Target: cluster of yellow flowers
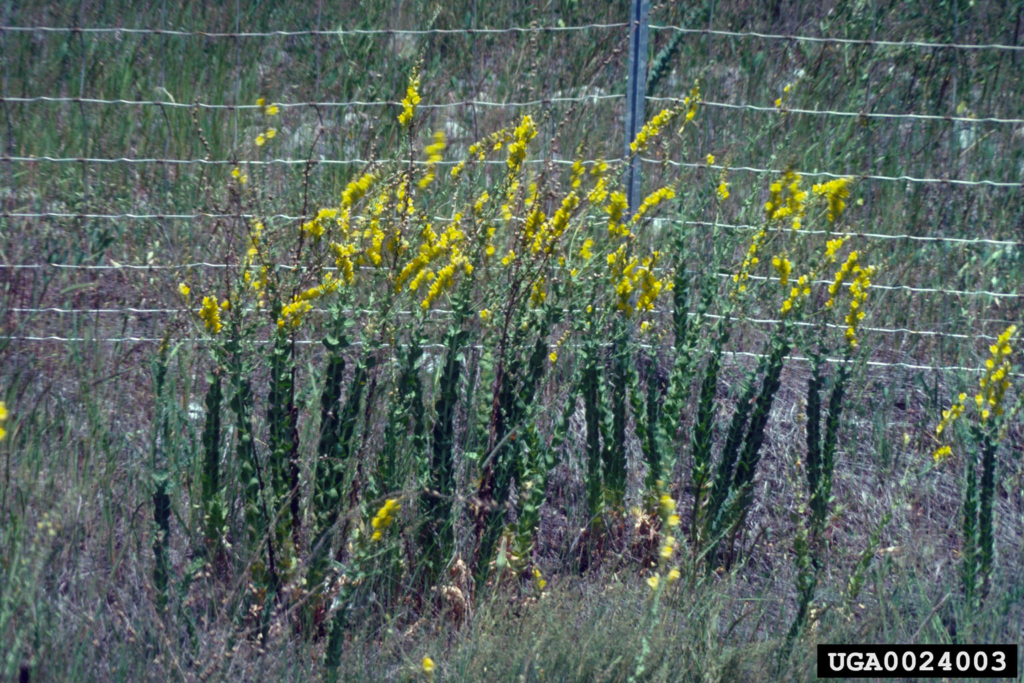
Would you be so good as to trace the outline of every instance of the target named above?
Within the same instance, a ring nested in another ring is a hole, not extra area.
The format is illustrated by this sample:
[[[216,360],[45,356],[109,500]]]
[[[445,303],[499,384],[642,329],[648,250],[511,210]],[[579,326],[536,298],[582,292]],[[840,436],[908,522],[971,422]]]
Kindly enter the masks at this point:
[[[241,185],[245,185],[248,180],[248,176],[241,171],[239,167],[234,167],[231,172],[232,177],[236,179]]]
[[[532,286],[530,301],[531,308],[536,308],[542,305],[546,300],[547,293],[546,288],[546,278],[543,276],[539,276],[535,281]]]
[[[659,498],[659,515],[664,526],[671,530],[663,539],[659,551],[659,555],[662,566],[675,555],[677,540],[672,534],[682,523],[676,511],[676,501],[667,493],[662,492]],[[682,575],[677,567],[669,570],[663,579],[669,584],[674,583]],[[657,589],[661,583],[662,577],[657,572],[646,580],[649,587],[653,590]],[[655,483],[658,490],[664,491],[665,487],[664,482],[659,481]]]
[[[793,87],[793,84],[787,84],[783,89],[783,93],[781,97],[775,100],[775,106],[781,109],[788,99]]]
[[[986,370],[979,382],[979,392],[973,398],[979,412],[980,422],[984,424],[994,415],[999,416],[1003,414],[1003,401],[1010,386],[1009,376],[1012,368],[1010,359],[1013,349],[1010,343],[1017,331],[1017,327],[1011,324],[989,348],[990,358],[985,361]],[[967,403],[967,395],[961,392],[957,401],[947,410],[942,411],[942,419],[936,427],[936,437],[940,437],[964,413]],[[950,445],[942,445],[933,453],[934,461],[939,462],[951,456],[952,452]]]
[[[1012,352],[1010,342],[1017,330],[1016,325],[1010,325],[998,338],[995,344],[990,346],[991,357],[986,360],[986,372],[979,382],[981,392],[974,397],[984,423],[993,412],[997,416],[1003,414],[1002,402],[1010,385],[1009,376],[1011,368],[1009,357]]]
[[[826,244],[826,262],[829,264],[834,263],[838,252],[844,244],[847,238],[842,237],[831,240],[828,240]]]
[[[383,531],[393,523],[395,514],[402,508],[396,499],[388,499],[372,519],[371,524],[373,530],[372,537],[372,541],[379,541],[383,536]],[[429,658],[425,658],[424,663],[424,668],[426,671]],[[433,662],[430,660],[430,670],[433,670]]]
[[[857,251],[852,251],[835,275],[833,283],[828,288],[830,296],[829,300],[825,304],[826,308],[831,308],[834,304],[835,298],[843,283],[851,273],[856,274],[861,268],[856,264],[859,256]],[[835,250],[832,249],[833,241],[829,241],[828,246],[827,256],[830,252],[833,256],[841,244],[837,246]]]
[[[608,232],[611,237],[628,237],[631,233],[622,220],[628,208],[628,202],[625,194],[621,192],[613,192],[610,196],[609,204],[604,209],[609,214],[608,227]]]
[[[8,410],[4,401],[0,401],[0,441],[3,441],[6,437],[7,432],[3,425],[5,423],[9,416]]]
[[[653,310],[654,304],[661,292],[671,290],[672,286],[669,274],[659,280],[653,273],[661,252],[656,251],[642,261],[636,257],[627,257],[626,244],[622,244],[616,252],[610,253],[607,257],[610,279],[615,284],[617,300],[616,307],[626,318],[630,318],[635,311],[648,312]],[[633,291],[639,288],[639,292],[635,306],[630,301]]]
[[[802,178],[798,173],[788,170],[782,179],[771,184],[770,189],[770,197],[764,207],[768,220],[777,220],[790,219],[793,230],[799,230],[805,211],[805,205],[808,198],[808,193],[800,188]]]
[[[245,283],[253,288],[259,298],[259,303],[263,306],[268,274],[268,266],[264,263],[254,272],[253,268],[259,259],[260,251],[263,246],[261,242],[264,224],[256,219],[252,224],[252,228],[249,234],[250,246],[247,251],[243,266],[243,278]]]
[[[966,401],[967,397],[966,393],[959,393],[958,402],[954,403],[949,410],[942,410],[942,419],[936,427],[936,436],[938,437],[963,414],[966,407]],[[947,447],[946,455],[951,454]],[[936,460],[940,459],[936,456]]]
[[[867,291],[871,284],[871,278],[876,270],[874,266],[863,268],[856,266],[854,270],[855,278],[850,287],[851,297],[850,308],[845,320],[847,327],[845,336],[851,347],[855,348],[858,343],[856,333],[861,320],[865,317],[865,313],[862,309],[867,297]]]
[[[279,111],[279,106],[272,104],[267,104],[265,98],[257,98],[257,105],[267,117],[272,117],[277,115]],[[265,132],[258,135],[255,142],[258,147],[261,147],[276,136],[276,128],[268,127]],[[235,178],[240,178],[236,174]],[[243,179],[241,182],[245,182]]]
[[[821,184],[814,184],[811,191],[817,196],[824,196],[828,204],[827,218],[829,222],[836,222],[845,209],[846,205],[845,201],[850,195],[849,187],[853,182],[851,178],[840,178]]]
[[[507,163],[509,171],[509,175],[515,175],[520,170],[525,159],[529,142],[536,136],[537,132],[535,123],[533,119],[530,115],[525,115],[518,126],[514,130],[512,142],[508,145],[508,156]]]
[[[672,199],[676,196],[674,190],[670,187],[664,187],[647,196],[642,202],[632,217],[632,223],[637,223],[650,211],[663,201],[667,201]]]
[[[733,275],[733,280],[738,286],[738,291],[743,293],[746,289],[746,283],[749,278],[749,271],[760,262],[757,254],[761,244],[767,236],[767,229],[760,229],[753,237],[749,248],[740,268],[739,272]],[[731,296],[736,296],[734,292]]]
[[[415,68],[409,78],[406,97],[402,101],[403,110],[398,117],[400,124],[404,127],[408,127],[412,122],[415,112],[417,106],[421,100],[419,93],[420,82],[418,68]]]
[[[792,268],[792,263],[784,256],[775,256],[772,260],[772,264],[780,276],[780,283],[782,287],[786,287],[788,283]]]
[[[365,245],[365,257],[360,257],[360,262],[368,262],[374,266],[379,267],[382,263],[382,252],[385,247],[385,240],[386,236],[381,226],[381,220],[389,204],[390,196],[386,188],[376,196],[370,206],[368,223],[362,234]],[[392,239],[388,241],[388,248],[395,251],[400,251],[402,246],[400,234],[393,234]]]
[[[421,307],[426,310],[443,294],[452,286],[456,272],[460,267],[468,275],[472,273],[473,267],[466,256],[462,252],[460,246],[466,239],[465,234],[458,226],[462,216],[457,215],[450,226],[438,237],[429,224],[422,231],[423,242],[420,246],[418,254],[403,267],[396,279],[395,286],[396,291],[400,291],[407,281],[409,291],[416,291],[424,281],[432,282],[427,294],[421,302]],[[449,262],[435,273],[429,266],[434,260],[447,253]]]
[[[222,329],[222,325],[220,317],[220,310],[228,308],[229,304],[226,300],[218,305],[217,298],[210,296],[205,296],[202,303],[199,313],[199,317],[204,323],[207,330],[213,334],[219,334]]]
[[[509,128],[503,128],[491,134],[482,140],[474,143],[469,147],[467,160],[460,161],[457,165],[452,168],[451,177],[454,179],[458,178],[463,172],[468,162],[474,160],[480,162],[485,161],[488,151],[497,151],[513,139],[513,131]]]
[[[579,253],[581,258],[588,261],[594,256],[591,250],[594,245],[594,241],[588,238],[584,242],[581,248]]]
[[[568,194],[563,200],[560,207],[550,219],[544,222],[534,236],[531,250],[533,254],[543,253],[550,254],[554,246],[563,235],[573,213],[579,205],[579,197],[574,190]],[[531,217],[535,214],[531,213]]]
[[[322,283],[297,294],[293,297],[292,301],[283,307],[277,321],[277,327],[281,330],[295,330],[301,325],[305,315],[312,310],[312,302],[327,294],[337,290],[341,282],[328,272],[324,275],[324,279]]]
[[[329,220],[336,220],[338,214],[338,210],[333,208],[329,209],[321,208],[313,219],[302,224],[301,230],[315,240],[319,240],[325,232],[325,222]]]
[[[799,304],[802,298],[809,296],[811,292],[809,285],[810,281],[810,276],[803,275],[798,278],[796,285],[790,291],[789,295],[782,305],[780,312],[783,317]]]
[[[271,117],[276,116],[279,112],[279,106],[275,104],[268,104],[265,98],[262,97],[257,99],[256,104],[266,116]]]
[[[443,158],[442,153],[446,146],[445,135],[444,130],[439,130],[434,133],[433,139],[435,141],[424,149],[427,156],[426,172],[417,185],[421,188],[419,189],[424,189],[430,185],[436,178],[436,166]]]
[[[698,105],[701,100],[700,95],[699,81],[695,81],[688,96],[683,99],[682,107],[686,110],[684,117],[684,121],[678,132],[681,134],[686,124],[694,119],[696,115]]]
[[[725,182],[724,175],[723,176],[719,183],[718,187],[716,189],[717,196],[719,197],[720,201],[725,201],[730,195],[729,190],[728,192],[729,183]]]
[[[694,119],[700,99],[699,90],[699,84],[695,83],[688,96],[684,98],[682,103],[670,109],[664,109],[657,114],[644,125],[630,144],[630,150],[633,155],[643,151],[648,147],[651,140],[659,135],[663,127],[681,115],[685,116],[683,126],[688,122]],[[680,134],[683,128],[679,130]]]
[[[541,573],[537,567],[532,568],[532,578],[533,584],[535,589],[539,592],[543,591],[547,584],[546,580],[543,578]]]
[[[650,140],[659,135],[661,129],[676,117],[682,113],[684,107],[679,106],[669,109],[664,109],[654,116],[644,125],[630,144],[630,151],[634,154],[644,151],[647,147]]]

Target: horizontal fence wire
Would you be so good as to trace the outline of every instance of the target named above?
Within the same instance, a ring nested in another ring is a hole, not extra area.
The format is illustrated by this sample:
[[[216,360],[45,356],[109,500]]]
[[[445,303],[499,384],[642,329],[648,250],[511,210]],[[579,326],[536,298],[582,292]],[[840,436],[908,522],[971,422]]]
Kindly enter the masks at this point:
[[[188,338],[137,337],[133,336],[102,338],[50,336],[27,336],[5,335],[0,337],[0,341],[17,342],[99,343],[144,343],[193,344],[226,343],[222,339],[202,337]],[[826,357],[821,360],[833,364],[843,364],[864,365],[870,367],[899,368],[919,371],[984,373],[988,370],[984,367],[948,366],[934,366],[892,361],[852,360]],[[742,351],[722,351],[723,356],[736,357],[765,358],[767,354]],[[306,346],[322,344],[322,340],[306,339],[295,339],[294,344]],[[801,356],[789,355],[784,359],[793,362],[812,363],[813,359]],[[420,348],[427,349],[444,350],[448,346],[438,343],[421,345]],[[489,348],[479,344],[473,344],[462,347],[477,350]],[[650,344],[637,344],[639,348],[650,349],[661,348]],[[273,340],[253,340],[257,344],[270,344]],[[376,348],[387,349],[392,348],[391,344],[381,344]],[[348,346],[364,346],[363,342],[355,341]],[[1024,373],[1009,373],[1015,377],[1024,377]],[[603,347],[612,347],[610,342],[597,345]],[[399,348],[407,346],[399,344]]]
[[[201,308],[140,308],[134,307],[112,308],[95,308],[89,309],[54,307],[14,307],[6,310],[11,313],[36,314],[51,313],[61,315],[157,315],[198,314]],[[936,330],[918,330],[906,328],[874,327],[861,325],[858,330],[883,334],[934,337],[965,340],[997,340],[997,336],[982,334],[967,334],[947,332]],[[772,319],[732,316],[731,320],[759,325],[775,326],[784,322],[779,319]],[[346,315],[366,315],[380,312],[372,309],[342,309],[340,312]],[[449,317],[455,312],[449,309],[430,309],[427,313],[433,317]],[[654,317],[666,317],[675,313],[667,309],[655,309],[650,312]],[[392,312],[396,316],[410,317],[419,313],[410,310]],[[844,329],[848,326],[833,323],[821,323],[826,329]],[[794,322],[797,327],[813,328],[820,326],[816,323],[804,322]],[[313,308],[308,312],[323,315],[331,313],[331,309]],[[720,319],[724,316],[705,313],[702,317],[714,320]],[[570,315],[583,312],[566,310],[562,312]],[[254,308],[246,312],[255,312]]]
[[[625,28],[630,25],[626,22],[596,23],[568,26],[553,25],[545,26],[519,26],[499,28],[421,29],[326,29],[280,30],[253,32],[218,32],[144,28],[102,27],[17,26],[11,25],[0,26],[0,32],[25,33],[59,33],[143,35],[227,39],[316,36],[413,35],[475,35],[530,33],[552,33]],[[944,43],[915,40],[898,41],[766,33],[753,31],[736,31],[651,24],[648,28],[653,31],[668,31],[733,38],[752,38],[770,40],[895,48],[911,48],[941,50],[963,50],[968,51],[987,50],[1024,52],[1024,46],[993,43],[982,44],[960,43]]]
[[[74,270],[102,270],[175,271],[193,268],[223,269],[228,268],[240,268],[238,264],[215,263],[199,261],[188,263],[170,265],[156,264],[72,264],[48,263],[26,264],[0,264],[0,270],[40,269],[51,268]],[[879,284],[871,283],[871,289],[886,291],[903,291],[916,294],[938,294],[954,296],[985,296],[1004,299],[1017,299],[1024,298],[1024,294],[1013,292],[996,292],[985,290],[964,290]],[[778,282],[781,278],[770,276],[747,275],[749,280]],[[274,269],[291,270],[297,268],[290,264],[273,264]],[[715,275],[720,278],[732,278],[735,274],[727,272],[720,272]],[[832,280],[818,280],[811,281],[811,284],[832,285]],[[322,271],[336,271],[336,267],[323,267]],[[654,268],[654,272],[662,272],[664,268]],[[852,283],[844,282],[843,287],[849,287]]]
[[[594,23],[577,25],[519,26],[501,28],[425,29],[322,29],[282,30],[247,32],[218,32],[141,28],[103,27],[10,26],[0,26],[0,32],[21,32],[144,35],[225,39],[319,36],[416,35],[452,35],[536,33],[558,33],[605,29],[626,28],[629,24],[625,22],[612,23]]]
[[[347,159],[325,159],[276,158],[257,160],[205,159],[195,158],[188,159],[111,157],[5,156],[0,156],[0,162],[33,163],[139,164],[168,165],[240,166],[305,165],[356,165],[402,163],[409,164],[409,159],[389,159],[369,160],[357,158]],[[966,186],[981,186],[997,188],[1024,188],[1024,181],[969,180],[950,178],[915,177],[906,175],[892,176],[875,174],[845,173],[840,174],[823,171],[795,171],[801,175],[810,178],[846,178],[887,182],[901,182]],[[641,157],[644,163],[656,165],[666,165],[679,168],[698,168],[777,175],[783,173],[780,169],[687,162]],[[528,159],[525,163],[540,165],[548,164],[573,165],[578,161],[588,166],[607,162],[603,160],[554,159]],[[444,161],[412,160],[414,165],[454,166],[462,163],[452,160]],[[486,160],[477,164],[507,166],[506,162],[499,160]]]
[[[1024,46],[992,43],[981,44],[959,43],[942,43],[916,40],[900,41],[869,39],[858,39],[818,36],[808,36],[793,34],[778,34],[749,31],[733,31],[705,28],[691,28],[672,25],[660,25],[650,24],[649,29],[653,31],[669,31],[699,35],[708,35],[733,38],[751,38],[795,42],[828,43],[846,45],[897,48],[912,48],[946,50],[964,50],[968,51],[987,50],[1019,52],[1024,50]]]
[[[1012,118],[985,116],[972,116],[807,109],[788,106],[769,106],[701,100],[700,104],[707,107],[781,114],[792,114],[890,120],[909,120],[936,121],[969,124],[1024,124],[1024,118]],[[250,104],[239,105],[198,102],[188,103],[167,101],[88,98],[48,96],[0,97],[0,103],[44,103],[136,106],[140,107],[151,106],[186,109],[223,110],[260,110],[260,105]],[[561,103],[594,103],[624,99],[624,94],[595,94],[590,95],[570,96],[557,96],[524,101],[499,102],[473,99],[461,100],[444,103],[422,103],[416,106],[423,109],[442,109],[471,106],[502,108],[519,108]],[[383,100],[275,102],[281,109],[373,107],[401,106],[401,101]],[[646,96],[645,101],[659,103],[680,103],[683,99],[669,96]]]
[[[90,213],[62,212],[0,212],[0,218],[25,219],[54,218],[88,220],[185,220],[242,218],[249,219],[301,221],[309,219],[310,215],[273,214],[266,216],[258,216],[254,214],[232,214],[201,212],[184,214]],[[938,243],[965,244],[969,245],[982,244],[997,246],[1024,246],[1024,241],[995,239],[982,237],[972,238],[902,234],[891,234],[844,230],[831,231],[802,229],[800,233],[813,235],[824,234],[836,237],[859,238],[871,240],[904,240]],[[761,230],[763,226],[748,224],[732,224],[708,221],[685,220],[671,217],[654,217],[653,220],[709,228],[719,228],[738,231]],[[789,232],[784,228],[768,227],[769,232]],[[606,217],[590,216],[594,220],[606,220]],[[445,217],[435,217],[435,220],[452,220]],[[48,264],[39,264],[28,267],[40,267]],[[0,268],[8,267],[0,263]]]

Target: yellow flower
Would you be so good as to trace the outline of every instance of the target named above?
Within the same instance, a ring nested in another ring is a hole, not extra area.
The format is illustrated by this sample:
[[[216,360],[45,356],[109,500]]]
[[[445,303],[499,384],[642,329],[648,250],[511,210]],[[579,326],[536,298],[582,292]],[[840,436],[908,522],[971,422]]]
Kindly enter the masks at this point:
[[[670,514],[667,522],[669,527],[674,528],[679,527],[681,523],[680,517],[676,514]]]
[[[261,97],[256,100],[256,105],[261,108],[265,107],[266,100],[262,97]]]
[[[593,256],[591,249],[594,245],[594,241],[589,238],[585,240],[583,245],[580,251],[580,256],[585,260],[590,260]]]
[[[231,175],[235,178],[238,179],[240,176],[240,170],[237,166],[231,171]]]
[[[945,445],[936,450],[934,454],[933,453],[933,458],[936,463],[939,463],[951,457],[952,453],[950,445]]]
[[[558,357],[556,352],[552,351],[549,355],[550,362],[553,364],[557,362]]]
[[[178,289],[179,292],[183,298],[188,298],[191,290],[185,283],[180,283]]]
[[[371,525],[374,530],[372,537],[373,541],[378,541],[382,538],[383,532],[394,520],[394,514],[402,508],[396,499],[388,499],[376,514],[372,520]]]
[[[219,312],[220,308],[216,298],[207,295],[203,300],[199,315],[200,319],[204,322],[206,329],[213,334],[217,334],[222,330],[222,325]]]
[[[413,119],[416,107],[421,100],[418,90],[420,85],[418,71],[415,67],[409,78],[406,97],[402,101],[403,111],[399,114],[398,119],[403,128],[409,126]]]
[[[492,315],[489,309],[484,309],[480,310],[479,314],[482,321],[487,321]]]
[[[654,192],[644,199],[632,218],[632,223],[637,223],[651,210],[663,201],[671,200],[675,197],[675,193],[673,189],[669,187],[664,187]]]
[[[715,163],[715,159],[714,155],[709,153],[706,157],[706,162],[708,165],[712,165]]]
[[[672,568],[668,573],[666,577],[667,582],[671,584],[680,578],[681,574],[680,570],[677,568]]]
[[[655,574],[646,580],[647,585],[653,590],[657,589],[660,583],[660,579],[659,575]]]
[[[263,134],[259,134],[256,139],[255,142],[258,147],[262,147],[266,142],[266,138]]]
[[[6,421],[8,419],[9,413],[5,403],[6,402],[0,401],[0,422]]]
[[[419,181],[418,186],[423,189],[430,185],[436,177],[436,165],[444,158],[442,153],[446,146],[445,138],[445,134],[443,130],[439,130],[434,133],[434,143],[426,147],[424,151],[428,156],[425,175]],[[473,210],[477,210],[475,206]]]
[[[434,672],[436,667],[435,663],[429,656],[425,656],[422,661],[422,667],[424,672],[429,676]]]
[[[268,128],[265,134],[265,135],[268,140],[273,139],[276,135],[276,129],[272,128]]]
[[[718,196],[721,201],[727,200],[730,195],[728,188],[729,184],[725,181],[721,181],[716,190]]]
[[[279,112],[279,107],[276,105],[271,105],[267,107],[265,112],[267,116],[276,116]]]
[[[829,222],[835,222],[843,212],[846,205],[844,200],[850,197],[849,185],[853,182],[851,178],[840,178],[821,184],[816,184],[812,186],[812,192],[818,196],[823,196],[827,199],[828,207],[827,218]]]

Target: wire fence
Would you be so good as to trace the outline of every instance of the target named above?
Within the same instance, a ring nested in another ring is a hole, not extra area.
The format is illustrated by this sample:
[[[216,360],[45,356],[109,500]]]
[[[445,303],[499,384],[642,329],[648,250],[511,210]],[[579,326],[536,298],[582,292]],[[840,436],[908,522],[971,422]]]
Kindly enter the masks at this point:
[[[59,105],[78,107],[87,131],[86,106],[227,112],[234,114],[233,136],[237,147],[239,112],[257,111],[260,105],[240,102],[236,61],[235,102],[178,102],[171,100],[85,97],[85,39],[90,36],[132,36],[239,41],[280,38],[343,38],[349,36],[466,36],[569,34],[597,31],[625,32],[630,22],[592,23],[573,25],[517,26],[500,28],[328,29],[247,31],[210,31],[90,26],[0,25],[0,34],[64,34],[81,39],[84,52],[77,96],[36,94],[8,95],[6,77],[0,107]],[[81,164],[84,185],[88,190],[87,166],[171,166],[360,166],[372,162],[357,155],[333,158],[285,157],[252,159],[155,156],[106,156],[92,154],[85,135],[78,156],[14,154],[10,142],[0,158],[0,165],[33,167],[46,164]],[[916,112],[814,108],[723,101],[712,98],[702,100],[701,107],[782,117],[795,116],[882,122],[946,124],[972,130],[979,126],[1012,127],[1024,124],[1024,117]],[[751,40],[950,53],[1004,52],[1017,55],[1024,47],[1010,44],[885,40],[742,31],[650,24],[650,32],[735,40]],[[798,170],[804,177],[822,179],[855,178],[863,181],[966,188],[970,190],[1003,189],[1011,192],[1024,190],[1024,181],[1004,178],[963,178],[953,171],[941,175],[877,174],[869,169],[839,173],[815,169]],[[206,212],[138,212],[2,210],[0,218],[11,221],[65,220],[112,221],[192,221],[239,218],[237,214]],[[422,102],[421,109],[441,112],[458,108],[509,110],[565,104],[600,107],[625,100],[626,94],[596,92],[582,95],[553,94],[546,96],[496,101],[475,97],[446,102]],[[205,261],[185,261],[177,264],[24,262],[0,264],[0,273],[51,269],[94,273],[180,271],[191,269],[226,269],[235,265]],[[810,230],[809,234],[839,234],[877,242],[905,241],[939,246],[986,247],[1014,250],[1024,245],[1024,241],[981,234],[968,236],[855,230],[839,233]],[[188,308],[120,305],[74,306],[13,306],[5,312],[21,316],[54,315],[179,315],[191,312]],[[894,282],[871,285],[882,292],[905,292],[914,296],[977,297],[1010,302],[1024,298],[1018,284],[1017,291],[918,286]],[[646,166],[774,176],[786,170],[766,164],[703,163],[664,158],[641,157]],[[401,107],[398,101],[382,99],[323,100],[276,102],[285,111]],[[54,342],[157,343],[163,338],[131,335],[98,337],[39,334],[9,334],[0,338],[12,342]],[[995,340],[993,335],[882,325],[861,328],[879,334],[966,341]],[[963,366],[867,360],[867,366],[929,371],[977,372],[982,369]],[[746,223],[660,218],[704,230],[751,231],[764,227]],[[652,106],[679,104],[681,98],[649,95],[642,99]],[[530,163],[571,165],[577,160],[550,156]],[[759,326],[779,325],[779,319],[751,316],[744,321]],[[270,220],[301,221],[308,217],[283,213],[263,217]],[[760,357],[757,353],[736,350],[734,357]],[[3,50],[4,70],[9,70],[7,47]],[[751,276],[751,280],[778,281],[774,277]],[[204,343],[202,337],[175,342]],[[319,91],[320,68],[318,54],[317,95]],[[586,166],[598,163],[597,159],[585,159]],[[439,162],[448,167],[458,162],[450,160]],[[793,355],[790,359],[802,362],[809,359]],[[504,161],[486,161],[490,164],[505,165]],[[398,161],[378,158],[375,163]],[[236,29],[240,25],[236,3]]]

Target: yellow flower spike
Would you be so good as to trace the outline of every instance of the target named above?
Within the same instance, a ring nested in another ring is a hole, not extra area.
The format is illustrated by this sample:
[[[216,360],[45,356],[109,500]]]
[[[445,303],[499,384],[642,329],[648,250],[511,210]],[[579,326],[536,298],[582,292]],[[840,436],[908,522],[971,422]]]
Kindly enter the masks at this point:
[[[681,571],[677,568],[672,568],[668,573],[666,577],[666,581],[670,584],[676,582],[681,576]]]
[[[208,331],[215,335],[219,333],[222,329],[222,324],[220,318],[220,308],[216,298],[207,295],[203,300],[201,308],[199,312],[199,316]]]
[[[845,200],[849,198],[850,194],[849,186],[853,183],[853,178],[840,178],[821,184],[816,184],[812,186],[812,192],[817,196],[821,196],[825,197],[828,207],[827,214],[827,218],[830,223],[836,222],[845,209],[846,205]]]
[[[730,194],[728,189],[729,183],[723,181],[719,183],[716,192],[721,202],[729,198]]]
[[[445,134],[443,130],[438,130],[433,134],[434,143],[424,148],[428,158],[424,177],[420,179],[418,186],[423,190],[432,183],[436,176],[436,165],[444,159],[442,153],[446,146]]]
[[[649,577],[646,581],[647,585],[653,590],[657,589],[660,583],[660,576],[656,574]]]
[[[435,662],[428,656],[425,656],[422,661],[422,669],[428,676],[432,675],[436,668]]]
[[[189,286],[184,283],[180,283],[178,287],[178,291],[183,298],[188,298],[191,290]]]
[[[948,444],[937,449],[933,455],[933,458],[936,463],[939,463],[951,457],[952,453],[951,448]]]
[[[585,260],[590,260],[593,256],[591,249],[594,245],[594,241],[589,238],[585,240],[583,245],[579,253],[581,257]]]
[[[399,114],[398,119],[403,128],[407,128],[412,122],[415,112],[417,106],[421,100],[419,93],[420,81],[418,73],[418,68],[414,68],[413,72],[409,78],[406,97],[402,101],[403,111]]]
[[[552,351],[549,355],[550,362],[553,364],[557,362],[558,356],[556,352]]]

